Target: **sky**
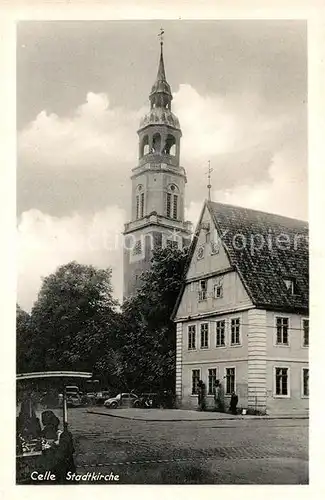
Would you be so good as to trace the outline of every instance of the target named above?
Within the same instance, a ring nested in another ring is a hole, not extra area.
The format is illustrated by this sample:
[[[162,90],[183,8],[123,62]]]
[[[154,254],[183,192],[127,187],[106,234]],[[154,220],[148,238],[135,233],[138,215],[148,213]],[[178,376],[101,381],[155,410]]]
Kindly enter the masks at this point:
[[[18,303],[28,311],[36,299],[43,277],[55,271],[58,266],[73,260],[86,264],[112,268],[115,297],[120,299],[122,294],[122,255],[121,234],[130,214],[131,169],[137,165],[138,142],[137,131],[141,116],[148,110],[148,95],[156,75],[159,56],[158,32],[162,26],[165,31],[164,51],[166,75],[173,92],[173,111],[179,118],[183,135],[181,145],[181,164],[187,171],[186,217],[195,224],[207,194],[207,165],[210,160],[212,168],[212,200],[219,201],[307,220],[307,34],[305,21],[225,21],[75,21],[19,22],[17,32],[17,150]]]

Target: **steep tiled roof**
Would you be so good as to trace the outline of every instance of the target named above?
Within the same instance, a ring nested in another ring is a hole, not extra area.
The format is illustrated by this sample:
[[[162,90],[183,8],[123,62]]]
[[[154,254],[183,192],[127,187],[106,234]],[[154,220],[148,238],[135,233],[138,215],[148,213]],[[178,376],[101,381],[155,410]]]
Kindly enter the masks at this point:
[[[308,312],[309,280],[308,223],[303,221],[235,206],[207,201],[207,204],[231,264],[236,268],[251,299],[256,306],[270,309],[306,313]],[[285,280],[293,280],[295,289],[293,295],[286,287]]]

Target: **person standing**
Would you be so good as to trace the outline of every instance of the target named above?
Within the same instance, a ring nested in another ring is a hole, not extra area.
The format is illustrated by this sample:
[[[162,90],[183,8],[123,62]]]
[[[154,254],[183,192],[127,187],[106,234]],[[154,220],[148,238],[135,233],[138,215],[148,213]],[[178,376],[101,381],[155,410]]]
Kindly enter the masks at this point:
[[[219,387],[220,381],[216,379],[213,389],[214,401],[215,409],[217,412],[219,408],[217,407],[219,406],[218,403]]]
[[[217,411],[223,412],[224,410],[224,406],[223,389],[222,385],[219,380],[216,380],[214,388],[214,395],[215,407]]]
[[[230,410],[232,414],[236,415],[237,413],[238,396],[237,395],[234,391],[231,395],[230,406]]]
[[[199,380],[198,385],[198,406],[200,411],[204,411],[206,409],[205,390],[205,385],[202,380]]]
[[[47,410],[42,413],[42,422],[44,426],[42,433],[45,442],[44,443],[43,455],[44,469],[49,470],[54,473],[56,478],[55,481],[58,484],[64,484],[67,482],[66,477],[68,472],[75,473],[76,469],[73,456],[74,452],[74,447],[71,433],[65,428],[62,432],[58,429],[60,422],[57,416],[51,410]]]

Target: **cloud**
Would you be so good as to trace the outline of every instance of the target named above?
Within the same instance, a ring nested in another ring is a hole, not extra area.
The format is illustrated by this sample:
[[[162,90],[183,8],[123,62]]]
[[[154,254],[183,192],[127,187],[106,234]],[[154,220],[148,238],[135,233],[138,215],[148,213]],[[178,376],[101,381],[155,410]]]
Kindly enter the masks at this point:
[[[53,113],[49,114],[44,110],[39,113],[35,119],[19,135],[19,158],[28,167],[39,168],[48,170],[55,169],[74,169],[107,168],[107,164],[114,165],[114,162],[127,161],[134,162],[137,150],[134,134],[140,118],[141,111],[133,113],[120,108],[111,109],[107,95],[88,92],[86,102],[78,107],[73,115],[69,117],[60,117]]]
[[[62,117],[42,111],[29,126],[20,133],[18,143],[19,168],[18,175],[18,184],[21,188],[24,205],[22,209],[37,208],[52,213],[70,205],[67,198],[71,198],[71,211],[92,207],[96,210],[103,209],[109,196],[112,203],[118,203],[124,196],[123,203],[129,198],[130,190],[129,179],[132,167],[136,165],[138,146],[137,130],[140,118],[146,110],[131,111],[121,108],[111,108],[108,95],[89,92],[85,103],[81,104],[70,117]],[[218,191],[243,185],[267,181],[272,184],[271,169],[274,157],[288,140],[293,149],[306,147],[306,109],[302,105],[272,114],[269,104],[257,95],[246,93],[235,95],[223,96],[214,94],[202,96],[190,85],[184,83],[174,95],[174,110],[180,119],[183,135],[181,147],[181,160],[188,173],[190,199],[201,199],[205,192],[207,161],[211,161],[218,186]],[[47,199],[42,196],[44,189],[49,191],[48,182],[59,187]],[[90,183],[95,185],[95,192],[88,191]],[[123,185],[123,192],[116,190]],[[85,190],[83,197],[77,195]],[[70,189],[67,193],[65,185]]]
[[[108,249],[99,242],[103,235],[120,233],[128,216],[126,209],[130,204],[131,185],[130,178],[131,170],[137,163],[138,141],[136,131],[141,117],[147,109],[134,111],[112,107],[106,94],[89,92],[85,101],[70,116],[61,116],[43,111],[18,135],[18,202],[20,207],[19,238],[19,300],[23,307],[29,307],[36,296],[43,276],[53,272],[57,266],[73,260],[105,267],[112,266],[116,294],[121,297],[122,275],[122,249]],[[213,170],[213,197],[215,201],[226,202],[300,218],[307,218],[306,108],[301,104],[281,108],[274,114],[270,105],[257,95],[251,95],[248,91],[235,95],[201,95],[190,85],[184,83],[174,95],[173,110],[179,117],[182,129],[181,162],[187,172],[188,181],[186,197],[188,218],[195,224],[207,192],[206,164],[210,159]],[[96,249],[90,246],[89,242],[98,242]]]
[[[122,299],[122,275],[121,271],[123,250],[123,238],[121,234],[126,217],[125,211],[117,206],[111,206],[91,216],[76,214],[64,217],[54,217],[36,210],[30,210],[22,214],[18,226],[18,301],[24,309],[29,310],[36,298],[42,282],[42,278],[55,271],[58,266],[75,260],[83,264],[90,264],[104,268],[112,267],[113,273],[112,279],[116,298]]]

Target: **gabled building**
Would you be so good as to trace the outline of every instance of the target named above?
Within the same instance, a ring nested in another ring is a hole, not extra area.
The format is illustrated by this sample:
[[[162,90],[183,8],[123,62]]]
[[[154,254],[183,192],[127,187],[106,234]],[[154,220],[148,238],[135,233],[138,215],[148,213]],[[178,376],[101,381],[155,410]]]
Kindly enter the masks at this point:
[[[239,407],[248,408],[269,414],[305,414],[308,410],[309,382],[308,354],[309,338],[309,306],[308,224],[302,221],[239,207],[206,201],[204,205],[190,250],[190,254],[185,281],[172,317],[177,325],[176,394],[180,407],[197,408],[197,384],[200,379],[207,385],[207,406],[214,406],[213,389],[215,380],[220,380],[223,386],[226,406],[234,390],[239,396]]]

